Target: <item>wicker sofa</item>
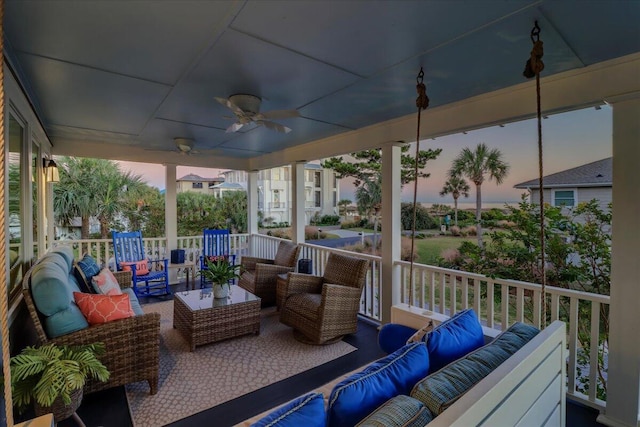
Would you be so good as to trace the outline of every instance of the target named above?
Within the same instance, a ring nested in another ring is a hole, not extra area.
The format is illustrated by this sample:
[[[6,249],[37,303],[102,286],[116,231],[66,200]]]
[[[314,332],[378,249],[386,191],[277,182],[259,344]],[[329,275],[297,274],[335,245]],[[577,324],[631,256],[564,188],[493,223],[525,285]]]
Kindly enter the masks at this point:
[[[23,280],[23,296],[37,335],[38,344],[53,343],[63,345],[79,345],[100,342],[105,343],[106,353],[100,358],[110,372],[110,379],[106,382],[89,381],[85,386],[85,394],[138,381],[147,381],[152,395],[158,390],[159,370],[160,317],[159,313],[141,314],[127,318],[91,326],[55,337],[50,337],[46,331],[46,316],[37,310],[32,293],[32,281],[35,273],[39,286],[50,287],[51,299],[63,299],[64,295],[53,296],[54,292],[58,292],[62,287],[66,287],[65,291],[72,296],[73,291],[80,291],[73,271],[76,267],[71,249],[60,247],[46,254],[28,270]],[[120,272],[114,274],[123,289],[131,286],[131,272]]]

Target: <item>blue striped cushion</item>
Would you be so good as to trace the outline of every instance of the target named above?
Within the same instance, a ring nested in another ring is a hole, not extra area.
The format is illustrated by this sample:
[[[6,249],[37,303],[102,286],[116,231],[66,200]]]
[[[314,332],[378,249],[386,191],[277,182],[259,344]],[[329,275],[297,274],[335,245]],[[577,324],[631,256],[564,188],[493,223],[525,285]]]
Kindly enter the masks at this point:
[[[356,427],[423,427],[433,419],[431,412],[419,401],[408,396],[400,395],[389,400],[360,422]]]
[[[540,331],[536,328],[519,322],[514,324],[488,344],[432,374],[416,384],[411,393],[411,397],[415,398],[423,402],[432,413],[436,416],[445,410],[467,391],[501,364],[535,336]]]
[[[271,413],[257,422],[251,425],[251,427],[296,427],[300,426],[311,427],[325,427],[326,423],[326,419],[324,411],[324,398],[322,393],[310,393],[306,395],[294,400]]]
[[[388,356],[371,364],[362,371],[355,374],[337,384],[332,391],[329,399],[327,411],[327,422],[330,427],[351,427],[355,425],[387,400],[400,394],[408,394],[415,383],[426,376],[429,370],[429,358],[424,343],[415,343],[407,345]]]

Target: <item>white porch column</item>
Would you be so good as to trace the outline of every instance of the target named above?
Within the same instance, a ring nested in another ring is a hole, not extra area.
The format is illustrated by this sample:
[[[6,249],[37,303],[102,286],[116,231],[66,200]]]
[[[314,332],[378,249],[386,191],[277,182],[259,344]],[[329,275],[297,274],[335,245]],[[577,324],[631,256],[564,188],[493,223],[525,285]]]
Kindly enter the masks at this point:
[[[258,234],[258,206],[259,202],[258,185],[258,171],[248,171],[247,186],[247,231],[249,235]],[[254,255],[253,241],[252,236],[249,239],[249,255]]]
[[[165,257],[170,257],[170,250],[177,249],[177,219],[176,172],[176,164],[165,164],[165,233],[167,245]],[[169,269],[169,280],[172,284],[177,283],[177,269]]]
[[[401,249],[401,222],[400,217],[401,211],[400,207],[401,181],[401,144],[395,143],[390,143],[383,146],[382,151],[382,258],[381,292],[382,310],[382,324],[390,323],[391,306],[401,302],[400,281],[399,269],[394,268],[394,261],[400,259]]]
[[[292,213],[292,241],[297,244],[305,242],[305,191],[304,182],[305,162],[296,162],[291,164],[292,178],[291,176],[292,186],[292,205],[291,209]]]
[[[640,403],[640,341],[637,336],[640,329],[640,316],[638,316],[638,303],[640,299],[640,264],[638,258],[640,243],[640,230],[638,223],[640,216],[640,198],[638,194],[640,147],[640,93],[634,93],[635,96],[609,100],[613,107],[613,195],[611,288],[610,295],[610,329],[608,367],[607,402],[605,414],[598,417],[598,422],[612,426],[638,426]]]

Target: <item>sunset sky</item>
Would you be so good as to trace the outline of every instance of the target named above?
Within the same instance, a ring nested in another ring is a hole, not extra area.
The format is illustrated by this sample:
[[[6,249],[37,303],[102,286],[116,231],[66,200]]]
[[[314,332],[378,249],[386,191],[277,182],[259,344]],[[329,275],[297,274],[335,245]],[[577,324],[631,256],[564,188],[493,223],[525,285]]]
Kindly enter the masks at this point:
[[[431,175],[429,179],[419,181],[418,194],[418,201],[432,203],[453,203],[451,196],[440,197],[438,193],[442,188],[452,161],[464,147],[474,148],[479,143],[484,142],[491,148],[499,148],[511,170],[502,185],[498,186],[493,182],[485,182],[482,187],[483,202],[510,202],[519,200],[521,191],[512,187],[518,183],[537,178],[538,174],[536,120],[527,120],[499,127],[495,127],[429,140],[421,141],[420,149],[443,148],[442,154],[434,161],[428,163],[427,170]],[[604,106],[599,110],[592,108],[550,116],[543,121],[544,175],[550,174],[611,156],[612,113],[610,107]],[[161,189],[165,188],[164,166],[140,163],[120,162],[122,168],[141,175],[151,185]],[[180,166],[176,169],[178,178],[192,172],[206,178],[218,176],[221,170]],[[354,189],[350,180],[341,180],[340,185],[341,198],[354,200],[353,193]],[[403,201],[410,201],[412,197],[412,186],[408,185],[403,190]],[[475,191],[473,185],[469,199],[460,201],[472,203],[475,199]],[[428,127],[428,121],[422,125]]]

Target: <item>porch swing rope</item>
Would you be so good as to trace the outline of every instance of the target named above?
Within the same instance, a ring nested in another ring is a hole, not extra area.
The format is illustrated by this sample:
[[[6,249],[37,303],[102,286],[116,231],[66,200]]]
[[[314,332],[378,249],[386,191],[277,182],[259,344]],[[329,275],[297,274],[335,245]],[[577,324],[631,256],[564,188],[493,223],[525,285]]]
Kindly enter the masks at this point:
[[[413,272],[414,262],[415,236],[416,228],[417,206],[418,167],[419,161],[419,155],[421,115],[421,111],[427,108],[429,104],[429,99],[426,93],[426,88],[423,82],[424,74],[422,66],[416,80],[417,81],[416,88],[418,95],[416,102],[416,106],[418,110],[417,119],[416,142],[416,150],[414,166],[414,181],[413,204],[412,236],[411,241],[410,261],[409,284],[409,307],[411,307],[413,303],[414,293],[414,276]]]
[[[4,393],[6,422],[9,427],[13,426],[13,408],[11,387],[9,334],[8,317],[7,276],[5,268],[0,268],[0,331],[2,338],[2,361],[4,381]],[[2,24],[4,21],[4,0],[0,0],[0,176],[5,177],[5,142],[4,137],[5,133],[4,114],[5,101],[4,92],[4,28]],[[0,242],[8,242],[5,232],[5,209],[0,212]],[[6,244],[0,245],[0,260],[6,260]],[[5,185],[0,187],[0,200],[5,200]]]
[[[542,61],[543,53],[543,42],[539,39],[540,32],[540,28],[536,20],[530,34],[533,46],[523,74],[527,78],[531,78],[535,76],[536,84],[537,120],[539,174],[539,190],[540,230],[541,264],[541,283],[542,287],[541,292],[542,317],[540,322],[543,329],[546,325],[547,315],[546,292],[546,279],[545,232],[544,194],[543,187],[543,157],[542,134],[541,96],[540,85],[540,73],[544,68],[544,64]]]

